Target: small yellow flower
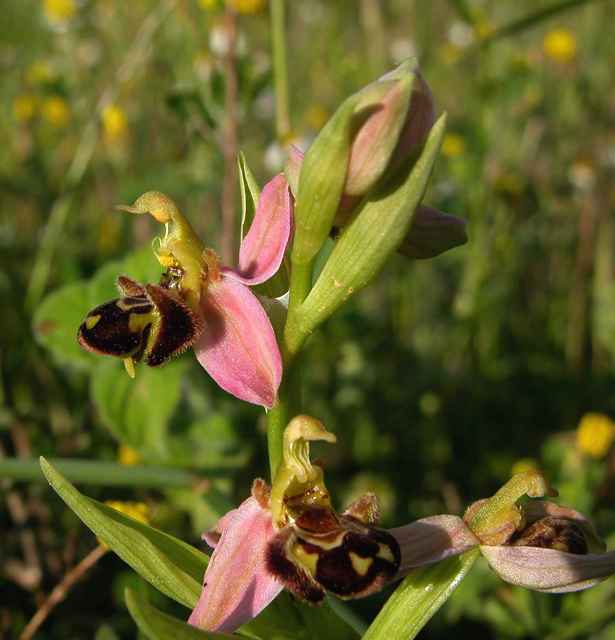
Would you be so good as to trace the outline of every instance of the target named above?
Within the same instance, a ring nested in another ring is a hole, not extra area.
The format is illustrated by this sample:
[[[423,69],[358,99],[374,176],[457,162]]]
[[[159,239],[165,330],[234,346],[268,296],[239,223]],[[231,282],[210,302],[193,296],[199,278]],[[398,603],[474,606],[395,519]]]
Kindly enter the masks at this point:
[[[74,0],[43,0],[43,9],[46,17],[50,23],[56,25],[71,20],[76,15],[77,9]]]
[[[611,447],[615,438],[615,422],[609,417],[603,414],[595,413],[588,413],[583,416],[578,426],[576,434],[576,440],[578,448],[587,456],[598,460],[607,454]]]
[[[480,19],[475,26],[476,33],[479,40],[485,40],[489,38],[495,32],[495,28],[492,22],[486,19]]]
[[[57,79],[58,74],[57,70],[52,62],[48,60],[38,60],[29,65],[25,72],[25,77],[28,83],[35,85],[42,85],[51,83]]]
[[[104,504],[137,521],[146,524],[150,524],[151,513],[148,505],[141,502],[121,501],[107,500]],[[109,547],[98,536],[97,539],[100,545],[108,549]]]
[[[246,15],[254,15],[263,12],[267,5],[267,0],[226,0],[229,7],[233,9],[236,13]]]
[[[312,129],[316,131],[320,130],[325,125],[329,118],[329,111],[322,105],[316,104],[308,107],[305,115],[308,126]]]
[[[578,41],[575,35],[571,32],[565,29],[556,29],[551,31],[544,37],[542,45],[546,55],[553,60],[559,63],[564,63],[569,61],[575,56],[578,46]]]
[[[199,0],[199,3],[203,9],[208,10],[215,10],[223,8],[223,0]]]
[[[539,464],[537,460],[532,458],[523,458],[516,461],[513,465],[511,469],[511,476],[528,471],[539,470]]]
[[[66,125],[70,119],[71,112],[69,103],[63,98],[59,96],[51,96],[44,99],[41,110],[44,119],[51,124],[58,127],[62,127]]]
[[[133,448],[129,446],[125,445],[120,445],[118,449],[117,456],[117,460],[119,464],[127,466],[135,466],[141,464],[141,458],[138,452]]]
[[[440,47],[439,52],[440,59],[446,64],[451,65],[456,64],[459,60],[461,56],[461,48],[453,43],[446,43]]]
[[[37,106],[37,97],[31,94],[19,94],[13,104],[12,110],[14,119],[19,122],[28,122],[35,118]]]
[[[448,158],[456,158],[462,156],[465,152],[466,144],[463,138],[457,134],[453,133],[445,134],[441,149],[443,155]]]
[[[129,129],[128,119],[124,110],[117,106],[113,105],[108,105],[103,111],[101,115],[103,130],[103,134],[106,141],[110,143],[115,143],[123,141],[128,137]]]

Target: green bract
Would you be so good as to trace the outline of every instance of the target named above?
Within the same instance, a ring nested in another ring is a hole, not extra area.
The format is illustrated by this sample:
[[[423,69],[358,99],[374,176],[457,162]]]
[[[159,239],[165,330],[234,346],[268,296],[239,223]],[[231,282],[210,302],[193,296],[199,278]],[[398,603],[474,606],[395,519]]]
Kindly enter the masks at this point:
[[[446,118],[443,114],[431,130],[424,144],[417,149],[390,174],[386,176],[365,198],[342,233],[335,248],[308,297],[299,310],[297,323],[305,335],[312,332],[316,326],[326,320],[354,294],[372,281],[405,238],[427,187],[444,134]]]

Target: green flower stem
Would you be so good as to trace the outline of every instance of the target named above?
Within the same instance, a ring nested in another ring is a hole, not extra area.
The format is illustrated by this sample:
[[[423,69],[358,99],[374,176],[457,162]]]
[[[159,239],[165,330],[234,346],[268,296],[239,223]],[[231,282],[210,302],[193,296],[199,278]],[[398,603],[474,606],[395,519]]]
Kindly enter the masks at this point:
[[[383,640],[393,638],[413,639],[441,606],[445,603],[462,581],[480,554],[479,548],[473,548],[461,554],[423,568],[407,576],[389,599],[363,637],[363,640]]]
[[[305,264],[293,263],[291,275],[289,309],[283,338],[280,347],[283,363],[284,376],[278,392],[278,402],[276,407],[268,411],[267,418],[268,448],[272,481],[282,455],[282,439],[284,429],[292,417],[302,412],[302,402],[300,372],[301,374],[301,350],[309,333],[302,330],[297,321],[299,308],[310,292],[312,284],[313,260]]]
[[[284,376],[278,394],[278,405],[267,412],[267,425],[268,447],[272,482],[282,456],[284,430],[291,418],[302,413],[301,372],[301,352],[293,356],[284,359]]]
[[[193,488],[203,481],[203,477],[185,470],[161,467],[129,466],[94,460],[51,459],[48,461],[73,483],[84,484],[95,486],[116,486],[179,489]],[[36,481],[45,482],[38,459],[0,459],[0,478],[29,482]],[[205,472],[208,477],[230,476],[231,470],[217,469],[209,469]]]
[[[287,63],[286,48],[285,0],[270,0],[271,26],[272,56],[274,76],[274,84],[276,100],[276,129],[278,140],[283,141],[290,135],[290,119]]]

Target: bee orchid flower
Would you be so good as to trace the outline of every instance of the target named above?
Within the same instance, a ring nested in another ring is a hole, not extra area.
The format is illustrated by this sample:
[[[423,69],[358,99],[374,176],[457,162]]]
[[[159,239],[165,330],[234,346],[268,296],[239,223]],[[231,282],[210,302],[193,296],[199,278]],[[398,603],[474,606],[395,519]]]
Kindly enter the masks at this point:
[[[293,200],[285,177],[281,173],[265,186],[259,200],[252,225],[241,244],[238,265],[235,270],[222,266],[216,253],[202,244],[187,219],[174,202],[164,193],[154,191],[144,194],[132,205],[117,208],[137,214],[148,213],[165,225],[166,233],[155,252],[160,265],[167,270],[159,283],[142,285],[123,275],[118,280],[121,297],[101,305],[87,315],[79,330],[78,336],[81,346],[90,351],[122,358],[129,373],[134,376],[134,363],[142,359],[150,366],[158,366],[192,345],[199,362],[222,388],[241,399],[271,408],[274,404],[282,373],[282,362],[271,323],[263,307],[249,286],[262,283],[276,273],[280,266],[291,236]]]
[[[393,536],[376,526],[379,515],[378,501],[373,494],[367,494],[352,504],[341,514],[335,513],[325,486],[322,468],[309,460],[309,440],[335,441],[335,436],[327,431],[320,422],[306,415],[294,417],[285,430],[283,456],[271,488],[262,480],[255,480],[252,489],[252,496],[222,518],[213,531],[203,537],[215,549],[205,574],[201,597],[187,622],[205,630],[232,632],[255,616],[285,588],[306,602],[317,604],[324,600],[326,590],[342,598],[361,597],[379,590],[396,575],[400,561],[400,549]]]
[[[529,589],[549,593],[563,593],[587,589],[606,579],[615,572],[615,552],[605,553],[605,545],[597,536],[592,525],[577,511],[548,501],[536,500],[519,505],[515,502],[524,495],[534,498],[556,496],[557,492],[550,488],[546,476],[539,471],[528,471],[516,475],[490,499],[482,500],[469,507],[463,518],[447,515],[431,517],[390,531],[401,547],[400,569],[397,577],[401,577],[421,567],[478,546],[492,569],[505,581]]]

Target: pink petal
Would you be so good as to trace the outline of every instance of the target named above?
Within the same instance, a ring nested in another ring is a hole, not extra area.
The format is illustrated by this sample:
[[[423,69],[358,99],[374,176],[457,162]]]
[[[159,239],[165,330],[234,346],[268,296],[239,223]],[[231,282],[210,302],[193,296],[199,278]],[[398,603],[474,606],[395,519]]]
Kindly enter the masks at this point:
[[[425,518],[408,525],[389,530],[400,546],[401,554],[401,562],[399,571],[396,577],[401,577],[420,567],[435,563],[450,556],[458,554],[478,545],[479,541],[461,518],[450,515],[442,515]]]
[[[279,174],[265,186],[260,196],[252,225],[242,242],[239,253],[239,261],[236,271],[239,280],[245,284],[252,285],[261,283],[273,276],[279,268],[293,231],[293,201],[285,174]]]
[[[264,508],[251,496],[236,509],[225,516],[225,527],[205,573],[203,589],[199,600],[187,623],[200,628],[213,631],[232,632],[252,619],[270,603],[282,590],[282,585],[266,572],[264,552],[269,541],[275,536],[269,511]]]
[[[525,588],[553,593],[562,593],[586,589],[605,579],[615,572],[615,552],[598,555],[579,555],[551,549],[532,547],[486,546],[482,545],[481,551],[491,567],[505,581]]]
[[[360,127],[351,143],[348,161],[348,168],[344,188],[344,192],[350,195],[359,196],[365,195],[380,178],[386,169],[397,146],[404,123],[409,101],[408,83],[395,82],[377,105],[373,106],[365,121]]]
[[[274,404],[282,373],[282,361],[271,323],[258,299],[246,286],[229,274],[222,274],[219,280],[210,282],[200,304],[199,312],[206,325],[193,348],[200,363],[223,389],[243,400],[271,408]]]

